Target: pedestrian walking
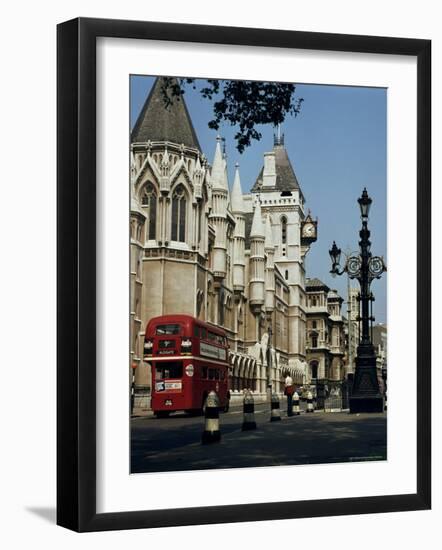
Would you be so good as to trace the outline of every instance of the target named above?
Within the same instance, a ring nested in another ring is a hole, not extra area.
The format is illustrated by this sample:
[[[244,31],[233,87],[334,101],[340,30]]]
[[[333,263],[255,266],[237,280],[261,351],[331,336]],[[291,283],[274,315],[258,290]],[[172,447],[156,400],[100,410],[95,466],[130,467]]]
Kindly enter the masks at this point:
[[[285,384],[284,395],[286,395],[287,399],[287,416],[293,416],[293,398],[294,390],[293,381],[289,374],[285,379]]]

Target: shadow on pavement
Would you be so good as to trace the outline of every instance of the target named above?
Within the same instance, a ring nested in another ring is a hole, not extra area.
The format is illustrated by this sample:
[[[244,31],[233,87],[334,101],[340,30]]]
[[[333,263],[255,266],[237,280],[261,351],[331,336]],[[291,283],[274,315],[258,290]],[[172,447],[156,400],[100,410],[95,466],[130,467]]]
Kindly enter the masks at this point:
[[[175,426],[170,423],[167,427],[161,426],[155,427],[155,422],[150,422],[142,427],[132,428],[132,473],[195,470],[214,468],[231,468],[324,463],[377,460],[386,460],[386,417],[382,415],[357,417],[349,414],[329,414],[315,413],[314,415],[285,418],[280,422],[271,422],[262,418],[256,431],[241,432],[241,417],[237,417],[237,422],[224,422],[221,415],[220,423],[222,438],[220,444],[200,445],[203,423]]]

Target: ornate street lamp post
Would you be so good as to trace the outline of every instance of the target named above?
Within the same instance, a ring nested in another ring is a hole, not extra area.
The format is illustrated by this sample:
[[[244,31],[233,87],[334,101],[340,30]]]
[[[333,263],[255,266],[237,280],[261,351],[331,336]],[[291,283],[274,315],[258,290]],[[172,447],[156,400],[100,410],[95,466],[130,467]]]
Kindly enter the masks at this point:
[[[359,245],[360,254],[352,254],[347,257],[344,268],[339,270],[341,251],[334,242],[329,252],[332,262],[331,274],[336,275],[342,275],[345,271],[351,279],[357,279],[360,285],[359,303],[360,314],[357,319],[361,322],[360,340],[357,349],[356,365],[352,393],[350,399],[350,413],[371,412],[382,412],[384,408],[383,403],[383,398],[380,392],[376,366],[376,355],[371,336],[370,326],[374,319],[370,312],[370,305],[374,301],[374,297],[370,289],[371,283],[374,279],[379,279],[386,268],[383,258],[371,254],[370,232],[368,228],[368,215],[372,201],[364,187],[362,195],[358,200],[361,212],[362,227],[359,233],[360,238]]]

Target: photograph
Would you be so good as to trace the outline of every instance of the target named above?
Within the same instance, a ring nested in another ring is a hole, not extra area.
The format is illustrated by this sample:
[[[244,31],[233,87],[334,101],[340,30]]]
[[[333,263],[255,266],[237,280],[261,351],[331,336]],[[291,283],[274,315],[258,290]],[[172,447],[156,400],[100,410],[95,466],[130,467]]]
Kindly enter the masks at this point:
[[[351,86],[133,74],[129,75],[130,111],[128,184],[128,212],[130,260],[130,283],[128,400],[130,411],[130,474],[322,464],[387,460],[387,88]]]
[[[4,4],[2,114],[2,284],[2,468],[2,546],[8,550],[28,549],[42,541],[46,550],[96,550],[97,545],[189,550],[225,550],[229,545],[260,550],[283,544],[306,550],[322,541],[355,544],[358,550],[416,550],[440,538],[442,438],[437,390],[442,386],[442,371],[432,360],[442,326],[442,293],[436,290],[441,256],[442,217],[436,211],[442,200],[442,128],[438,98],[442,96],[442,35],[436,2],[360,4],[347,0],[265,4],[189,2],[28,1]],[[20,196],[26,197],[32,215],[21,216]]]

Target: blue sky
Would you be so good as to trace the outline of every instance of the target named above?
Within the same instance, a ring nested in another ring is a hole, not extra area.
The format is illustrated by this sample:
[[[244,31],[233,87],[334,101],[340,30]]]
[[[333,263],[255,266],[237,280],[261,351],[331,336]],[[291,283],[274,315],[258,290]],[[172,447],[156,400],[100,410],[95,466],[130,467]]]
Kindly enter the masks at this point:
[[[307,276],[319,278],[331,288],[335,288],[346,299],[346,276],[332,278],[330,271],[329,249],[334,239],[342,250],[357,250],[360,225],[360,215],[357,200],[365,186],[373,200],[369,221],[373,254],[384,256],[388,264],[386,252],[386,126],[387,89],[371,88],[297,84],[296,95],[305,99],[299,116],[287,118],[282,127],[285,138],[285,145],[306,200],[306,206],[318,220],[318,241],[312,245],[306,260]],[[243,192],[249,192],[262,166],[264,153],[272,149],[274,128],[266,125],[257,127],[262,134],[261,141],[255,142],[240,155],[236,149],[233,137],[237,129],[227,125],[220,128],[219,133],[226,138],[230,186],[233,182],[234,164],[239,161]],[[207,123],[212,117],[212,103],[202,98],[190,85],[186,87],[185,100],[204,154],[212,162],[217,132],[208,128]],[[154,81],[154,77],[131,76],[130,117],[132,128]],[[373,281],[372,290],[375,295],[374,312],[377,322],[386,322],[386,273],[381,280]]]

